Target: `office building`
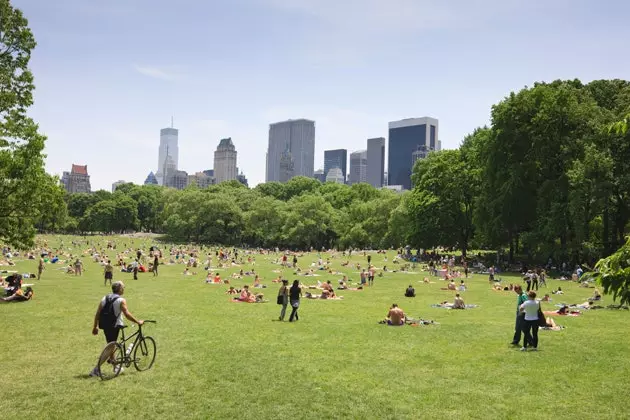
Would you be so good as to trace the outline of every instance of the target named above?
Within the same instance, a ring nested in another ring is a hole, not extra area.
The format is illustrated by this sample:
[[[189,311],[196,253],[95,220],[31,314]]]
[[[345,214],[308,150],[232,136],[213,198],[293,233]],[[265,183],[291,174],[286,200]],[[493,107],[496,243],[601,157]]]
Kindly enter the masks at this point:
[[[280,160],[280,164],[279,162],[280,168],[279,177],[278,181],[284,183],[291,179],[294,175],[294,165],[292,156],[288,148],[281,154]]]
[[[209,176],[203,172],[198,172],[193,175],[188,175],[187,185],[196,185],[200,189],[204,189],[211,185],[215,183],[214,177]]]
[[[168,161],[169,165],[176,170],[178,169],[178,130],[172,127],[161,129],[160,134],[160,143],[158,157],[158,163],[156,177],[159,185],[164,185],[164,180],[165,176],[164,172],[164,168]]]
[[[323,169],[319,169],[314,172],[314,176],[313,177],[318,180],[322,183],[325,183],[326,181],[326,176]]]
[[[218,184],[225,181],[236,180],[238,175],[237,166],[237,153],[231,138],[227,138],[221,140],[214,155],[214,174],[215,182]]]
[[[237,181],[244,185],[244,186],[248,187],[248,181],[245,175],[241,172],[237,177]]]
[[[418,148],[424,146],[429,151],[438,150],[439,145],[438,140],[438,120],[430,117],[424,117],[422,118],[416,118],[406,119],[389,123],[388,166],[388,185],[400,185],[407,190],[411,189],[411,175],[414,162],[413,158],[418,156]]]
[[[181,190],[187,187],[188,183],[188,176],[187,172],[178,170],[169,170],[165,179],[165,186],[176,189]]]
[[[328,174],[331,169],[336,167],[341,169],[344,179],[346,179],[348,174],[347,171],[347,149],[337,149],[335,150],[328,150],[324,151],[324,174]]]
[[[367,182],[367,150],[360,150],[362,151],[357,151],[350,154],[350,172],[348,182],[350,185],[358,183],[362,183]]]
[[[112,185],[112,193],[114,193],[119,186],[127,183],[127,182],[123,180],[121,180],[114,182]]]
[[[326,177],[326,182],[331,182],[343,184],[345,183],[345,178],[342,173],[341,169],[336,167],[333,167],[328,173]]]
[[[61,182],[67,192],[72,193],[91,193],[90,177],[87,170],[87,165],[77,165],[73,164],[70,172],[64,171],[61,180]]]
[[[288,151],[291,155],[293,166],[291,177],[298,176],[303,176],[312,177],[314,173],[315,141],[315,122],[304,119],[298,119],[270,124],[269,133],[269,140],[266,161],[266,182],[277,181],[281,181],[281,160],[284,153]],[[283,178],[287,175],[286,161],[285,163]]]
[[[366,182],[376,188],[381,188],[385,183],[384,177],[385,167],[385,138],[380,137],[378,138],[372,138],[367,140],[367,171]]]
[[[144,182],[144,185],[158,185],[158,182],[156,177],[154,173],[151,171],[147,177]]]

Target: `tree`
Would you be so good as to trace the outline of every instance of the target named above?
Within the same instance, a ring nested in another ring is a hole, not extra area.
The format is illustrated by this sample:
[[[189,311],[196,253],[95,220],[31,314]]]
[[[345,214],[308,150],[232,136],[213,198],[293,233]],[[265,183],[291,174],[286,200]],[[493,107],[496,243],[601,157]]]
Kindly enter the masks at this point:
[[[595,272],[585,273],[584,277],[587,279],[593,279],[603,286],[604,294],[612,294],[614,302],[619,300],[620,305],[626,305],[630,304],[630,238],[628,238],[625,244],[613,254],[606,258],[599,260],[595,267]]]
[[[476,180],[464,161],[460,150],[447,150],[431,153],[424,159],[417,161],[412,176],[414,187],[409,200],[411,213],[415,228],[412,235],[413,245],[422,248],[432,248],[438,246],[459,247],[465,257],[468,249],[468,244],[473,233],[473,217],[474,203],[479,187]]]
[[[32,247],[38,215],[43,213],[49,204],[44,198],[54,195],[46,192],[52,186],[44,170],[44,157],[43,152],[45,137],[38,133],[38,128],[34,121],[27,116],[27,110],[33,103],[33,77],[28,67],[32,51],[36,43],[27,21],[20,10],[13,8],[9,0],[0,0],[0,204],[0,240],[19,248]]]

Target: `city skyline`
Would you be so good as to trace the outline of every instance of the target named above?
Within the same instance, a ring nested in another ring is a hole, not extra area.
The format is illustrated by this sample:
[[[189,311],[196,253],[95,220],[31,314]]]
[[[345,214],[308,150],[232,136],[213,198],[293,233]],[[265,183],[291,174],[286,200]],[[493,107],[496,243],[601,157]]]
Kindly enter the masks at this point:
[[[156,128],[169,126],[173,115],[179,134],[178,168],[191,172],[210,166],[206,161],[218,139],[230,137],[238,144],[240,165],[253,186],[264,181],[269,122],[305,117],[317,122],[315,169],[323,168],[323,151],[342,147],[349,150],[365,149],[365,138],[388,137],[387,122],[414,116],[431,115],[440,119],[443,149],[453,149],[473,130],[490,122],[491,107],[512,92],[541,81],[578,78],[585,83],[595,79],[626,78],[630,58],[622,53],[630,33],[626,20],[630,4],[617,2],[609,8],[587,2],[548,1],[512,2],[489,0],[475,3],[396,0],[397,4],[375,0],[336,2],[329,0],[242,0],[235,2],[187,2],[185,7],[174,8],[167,0],[112,0],[108,2],[15,0],[14,5],[23,10],[37,41],[30,65],[35,80],[34,106],[28,111],[48,138],[45,149],[47,171],[61,176],[72,163],[89,164],[92,189],[109,189],[118,178],[141,184],[149,172],[157,170]]]

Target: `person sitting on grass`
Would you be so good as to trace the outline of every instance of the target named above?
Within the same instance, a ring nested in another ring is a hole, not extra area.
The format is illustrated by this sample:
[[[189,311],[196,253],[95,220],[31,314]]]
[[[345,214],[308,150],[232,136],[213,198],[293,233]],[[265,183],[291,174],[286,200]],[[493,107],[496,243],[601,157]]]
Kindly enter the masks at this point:
[[[556,291],[552,291],[552,294],[564,294],[561,288],[562,287],[557,287],[559,288]]]
[[[0,302],[21,302],[31,300],[34,294],[32,287],[26,287],[25,290],[19,289],[11,295],[7,297],[0,298]]]
[[[447,301],[442,302],[437,305],[444,308],[459,309],[464,309],[466,308],[465,304],[463,300],[458,293],[457,295],[456,293],[455,298],[453,303],[450,303]]]
[[[241,291],[240,295],[238,299],[239,300],[243,302],[252,303],[256,302],[256,296],[249,291],[249,286],[245,285]]]
[[[233,295],[238,294],[238,293],[234,286],[230,286],[228,290],[227,289],[226,294],[228,294]]]
[[[589,302],[600,301],[602,297],[598,289],[595,289],[592,297],[588,299]]]
[[[447,288],[449,290],[455,291],[456,289],[456,285],[454,281],[454,280],[451,279],[451,280],[448,285]]]
[[[405,324],[405,314],[403,310],[395,303],[393,303],[387,315],[387,324],[391,326],[400,326]]]
[[[405,292],[405,297],[415,297],[415,289],[411,286],[413,285],[409,285]]]
[[[464,280],[462,280],[461,279],[460,284],[458,287],[458,291],[465,291],[467,290]]]
[[[325,291],[326,293],[326,298],[333,298],[335,297],[335,293],[333,288],[331,284],[331,281],[327,281],[327,282],[322,284],[321,287],[324,293]]]

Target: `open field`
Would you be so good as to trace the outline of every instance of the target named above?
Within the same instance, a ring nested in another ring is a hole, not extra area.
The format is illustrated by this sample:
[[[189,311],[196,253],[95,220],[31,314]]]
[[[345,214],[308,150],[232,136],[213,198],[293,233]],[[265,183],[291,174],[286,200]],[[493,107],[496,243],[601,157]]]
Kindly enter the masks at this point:
[[[426,274],[389,273],[376,278],[374,287],[361,291],[339,291],[343,301],[302,300],[299,323],[277,322],[280,307],[274,303],[279,285],[270,281],[278,275],[273,255],[256,255],[255,269],[268,287],[264,292],[269,304],[232,303],[224,285],[205,285],[205,272],[199,267],[195,276],[182,276],[183,266],[160,266],[159,278],[143,272],[135,282],[131,274],[115,272],[114,279],[126,281],[125,297],[132,313],[141,319],[157,319],[157,325],[147,325],[146,332],[157,340],[158,352],[154,368],[144,373],[128,369],[118,378],[106,382],[87,376],[105,342],[102,335],[91,336],[92,319],[99,300],[110,288],[103,285],[102,268],[85,254],[83,260],[86,272],[81,278],[65,274],[58,265],[48,265],[41,281],[24,280],[36,284],[34,301],[0,305],[3,330],[0,345],[0,381],[5,395],[0,401],[3,418],[356,418],[523,418],[629,418],[630,410],[622,397],[630,391],[628,311],[595,310],[578,317],[556,318],[566,329],[558,332],[540,331],[540,351],[523,353],[509,345],[513,332],[516,294],[491,290],[485,275],[475,275],[467,281],[468,290],[462,294],[466,302],[481,306],[463,311],[432,308],[431,304],[452,299],[454,292],[440,290],[446,283],[435,279],[433,284],[421,283]],[[378,324],[394,301],[410,315],[438,321],[440,325],[392,328]],[[581,303],[593,293],[574,284],[550,280],[543,293],[561,286],[566,293],[542,307],[551,311],[557,302]],[[118,238],[118,249],[151,245],[151,239]],[[340,254],[331,266],[358,282],[356,267],[342,267]],[[371,254],[374,265],[394,268],[391,251],[385,264],[383,255]],[[37,261],[18,261],[17,272],[36,272]],[[320,277],[298,277],[306,284],[341,278],[324,274]],[[415,285],[417,298],[403,298],[403,291],[409,283]],[[302,268],[317,260],[317,253],[299,258]],[[247,265],[220,271],[223,278],[253,265]],[[236,287],[253,283],[253,276],[231,282]],[[352,254],[351,262],[366,264],[365,256]],[[521,282],[518,276],[502,275],[504,282]],[[105,244],[104,238],[94,237],[87,240]],[[291,280],[297,278],[290,269],[284,275]],[[71,252],[81,252],[88,247],[82,244]],[[66,248],[70,247],[71,237],[64,237]],[[50,246],[58,237],[47,237]],[[604,296],[604,305],[613,302]]]

